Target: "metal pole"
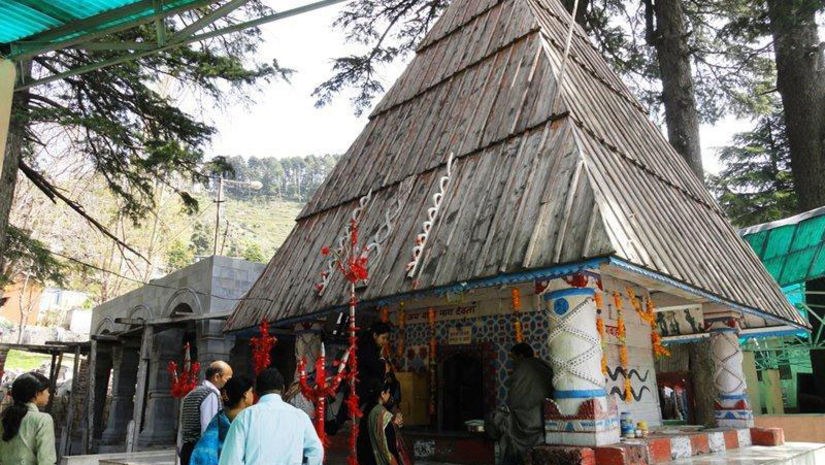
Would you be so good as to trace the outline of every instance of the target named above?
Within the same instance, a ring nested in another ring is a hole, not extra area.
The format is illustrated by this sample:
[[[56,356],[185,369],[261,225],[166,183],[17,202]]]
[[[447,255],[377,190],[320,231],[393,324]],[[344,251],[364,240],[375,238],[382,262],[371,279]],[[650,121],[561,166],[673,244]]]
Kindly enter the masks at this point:
[[[220,226],[221,214],[221,205],[224,201],[223,196],[223,177],[219,175],[218,180],[218,189],[216,201],[216,217],[214,238],[213,251],[213,255],[218,255],[218,242]]]

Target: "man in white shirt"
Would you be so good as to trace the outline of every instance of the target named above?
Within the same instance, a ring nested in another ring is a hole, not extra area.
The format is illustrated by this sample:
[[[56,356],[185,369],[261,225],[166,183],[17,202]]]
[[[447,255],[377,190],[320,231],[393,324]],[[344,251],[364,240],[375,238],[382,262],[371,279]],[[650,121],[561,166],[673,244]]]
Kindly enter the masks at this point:
[[[256,393],[262,397],[257,404],[244,410],[232,421],[221,452],[219,465],[301,465],[305,458],[307,465],[322,465],[324,452],[322,444],[308,415],[299,409],[284,402],[281,397],[284,387],[283,376],[274,368],[267,368],[258,376],[256,384]]]
[[[178,433],[178,448],[181,465],[188,465],[191,454],[196,444],[212,419],[217,414],[221,407],[221,397],[220,390],[232,376],[232,368],[224,361],[215,361],[207,367],[204,381],[184,397],[181,404]]]

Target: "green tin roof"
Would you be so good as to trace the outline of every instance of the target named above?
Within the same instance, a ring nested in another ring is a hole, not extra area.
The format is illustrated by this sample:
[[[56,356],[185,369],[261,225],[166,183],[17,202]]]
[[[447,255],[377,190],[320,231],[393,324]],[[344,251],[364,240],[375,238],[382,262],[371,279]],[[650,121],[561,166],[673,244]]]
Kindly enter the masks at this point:
[[[17,55],[20,45],[33,42],[39,45],[55,43],[86,36],[118,26],[144,21],[150,17],[197,4],[209,4],[203,0],[22,0],[0,0],[0,45],[11,45],[11,56]]]
[[[821,207],[786,219],[754,226],[740,230],[740,234],[750,245],[759,257],[769,272],[782,287],[788,286],[825,276],[825,217],[825,207]]]

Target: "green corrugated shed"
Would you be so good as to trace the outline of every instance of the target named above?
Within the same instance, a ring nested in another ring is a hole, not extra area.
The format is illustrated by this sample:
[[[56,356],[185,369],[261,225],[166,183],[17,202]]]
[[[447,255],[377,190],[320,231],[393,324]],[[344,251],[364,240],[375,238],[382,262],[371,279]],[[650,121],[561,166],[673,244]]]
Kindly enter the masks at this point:
[[[825,276],[825,217],[825,206],[786,219],[747,228],[740,231],[740,235],[748,242],[764,264],[768,271],[783,288]]]
[[[115,26],[140,20],[152,15],[195,3],[202,4],[211,3],[199,0],[153,1],[149,0],[0,0],[0,44],[12,44],[16,42],[29,40],[38,42],[42,35],[50,35],[43,39],[48,43],[57,42],[94,33]]]

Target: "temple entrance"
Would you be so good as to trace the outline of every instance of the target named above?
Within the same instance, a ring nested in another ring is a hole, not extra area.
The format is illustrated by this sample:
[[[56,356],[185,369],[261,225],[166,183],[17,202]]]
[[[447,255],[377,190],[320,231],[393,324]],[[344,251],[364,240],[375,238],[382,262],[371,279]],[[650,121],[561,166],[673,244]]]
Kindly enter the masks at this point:
[[[441,409],[441,428],[448,431],[454,431],[465,430],[465,421],[484,418],[484,388],[483,361],[480,353],[467,350],[463,350],[450,355],[442,364],[443,395]]]

